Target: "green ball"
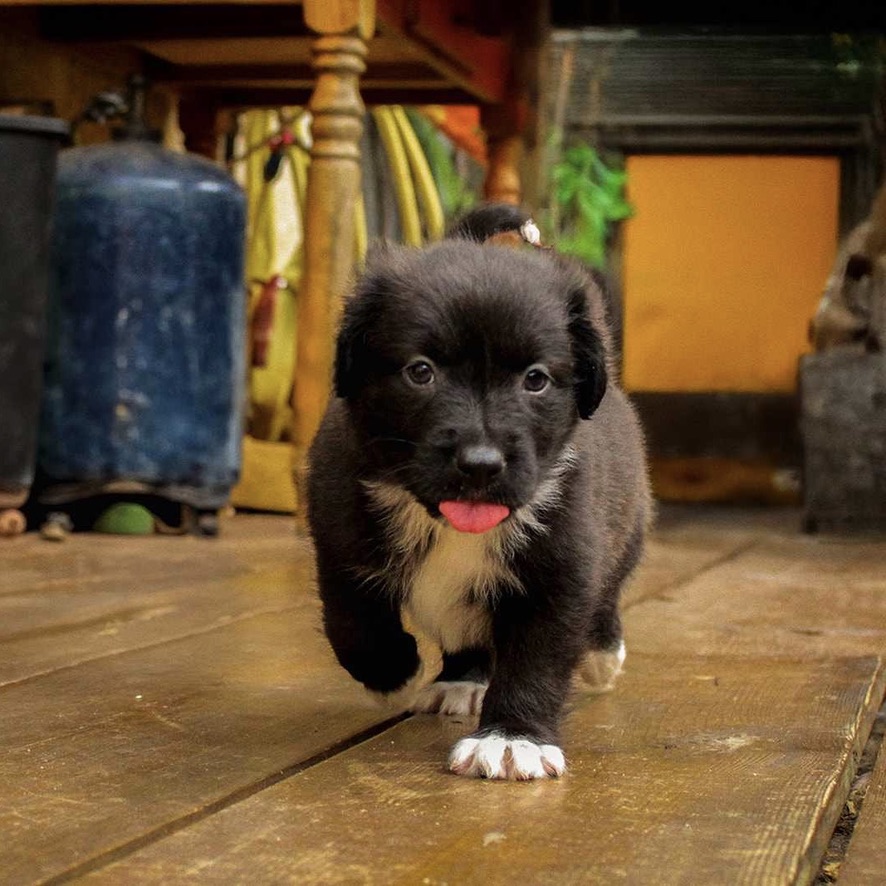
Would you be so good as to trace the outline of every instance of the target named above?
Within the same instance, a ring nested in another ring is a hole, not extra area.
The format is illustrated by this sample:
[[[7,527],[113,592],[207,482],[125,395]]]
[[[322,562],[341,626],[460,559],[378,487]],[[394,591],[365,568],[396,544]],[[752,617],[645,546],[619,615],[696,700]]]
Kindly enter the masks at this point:
[[[93,526],[93,531],[110,534],[133,535],[143,535],[154,534],[154,518],[150,511],[142,505],[125,502],[119,502],[112,505],[102,513]]]

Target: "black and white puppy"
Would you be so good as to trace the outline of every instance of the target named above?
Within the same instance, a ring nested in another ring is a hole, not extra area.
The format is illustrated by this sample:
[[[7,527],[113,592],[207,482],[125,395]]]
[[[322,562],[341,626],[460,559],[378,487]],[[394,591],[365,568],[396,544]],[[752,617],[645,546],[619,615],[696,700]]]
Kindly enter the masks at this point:
[[[602,292],[580,268],[548,249],[498,245],[505,232],[535,233],[525,214],[511,207],[491,206],[472,212],[444,242],[420,250],[392,246],[376,249],[345,308],[337,345],[334,395],[310,453],[309,522],[315,543],[326,634],[341,664],[369,689],[385,694],[412,690],[412,710],[480,714],[478,730],[454,746],[448,764],[455,773],[496,778],[529,779],[562,774],[566,765],[559,744],[559,726],[573,674],[578,670],[595,683],[610,684],[625,657],[617,605],[620,587],[640,557],[650,507],[641,431],[632,408],[615,382]],[[404,620],[435,641],[443,651],[441,674],[429,686],[414,636],[404,629]]]

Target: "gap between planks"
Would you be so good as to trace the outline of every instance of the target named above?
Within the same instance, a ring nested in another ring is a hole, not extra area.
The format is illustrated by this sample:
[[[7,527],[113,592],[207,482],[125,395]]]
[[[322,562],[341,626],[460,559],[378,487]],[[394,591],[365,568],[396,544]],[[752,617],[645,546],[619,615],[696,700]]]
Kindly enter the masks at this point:
[[[217,816],[92,872],[89,883],[172,882],[187,870],[202,870],[208,882],[240,882],[247,875],[269,882],[342,882],[349,875],[367,882],[505,882],[560,883],[615,882],[632,872],[628,882],[710,882],[806,884],[811,880],[841,807],[876,710],[869,702],[884,692],[883,662],[875,658],[810,662],[774,660],[761,670],[759,662],[739,657],[701,662],[692,657],[675,660],[670,671],[662,671],[655,656],[643,656],[626,676],[622,695],[578,701],[567,726],[573,773],[558,782],[532,785],[484,783],[447,776],[441,764],[447,746],[466,726],[427,716],[412,717],[369,740],[219,812]],[[697,676],[703,666],[721,679]],[[784,704],[772,704],[783,692]]]
[[[119,861],[172,835],[242,802],[259,793],[380,735],[411,716],[404,713],[365,729],[304,760],[300,761],[242,787],[192,812],[172,820],[138,837],[95,856],[64,871],[41,881],[41,886],[55,886],[69,882]]]

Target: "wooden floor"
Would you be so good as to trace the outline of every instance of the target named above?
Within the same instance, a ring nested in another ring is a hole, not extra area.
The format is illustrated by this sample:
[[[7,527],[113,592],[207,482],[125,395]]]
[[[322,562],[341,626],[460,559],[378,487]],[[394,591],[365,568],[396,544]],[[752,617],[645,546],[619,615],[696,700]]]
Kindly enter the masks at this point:
[[[380,708],[336,666],[319,630],[308,544],[284,517],[238,516],[224,522],[222,539],[80,535],[56,545],[29,535],[0,545],[0,883],[129,883],[580,884],[789,884],[814,882],[850,789],[861,812],[850,840],[829,854],[828,879],[859,886],[886,882],[886,763],[881,753],[872,772],[858,778],[857,765],[880,707],[886,683],[886,542],[803,537],[795,512],[706,510],[665,510],[643,568],[627,594],[625,621],[629,653],[626,672],[613,694],[574,698],[564,740],[571,771],[555,782],[516,784],[464,780],[444,772],[447,746],[472,727],[467,720],[401,716]]]

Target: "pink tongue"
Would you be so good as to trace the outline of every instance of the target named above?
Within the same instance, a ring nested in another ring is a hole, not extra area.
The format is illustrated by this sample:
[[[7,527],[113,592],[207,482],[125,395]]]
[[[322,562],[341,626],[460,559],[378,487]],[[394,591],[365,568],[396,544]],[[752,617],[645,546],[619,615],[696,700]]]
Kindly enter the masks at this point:
[[[452,527],[459,531],[478,534],[483,533],[493,528],[503,521],[510,513],[509,508],[503,505],[479,502],[459,501],[445,501],[440,503],[439,508]]]

